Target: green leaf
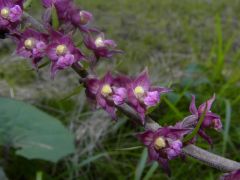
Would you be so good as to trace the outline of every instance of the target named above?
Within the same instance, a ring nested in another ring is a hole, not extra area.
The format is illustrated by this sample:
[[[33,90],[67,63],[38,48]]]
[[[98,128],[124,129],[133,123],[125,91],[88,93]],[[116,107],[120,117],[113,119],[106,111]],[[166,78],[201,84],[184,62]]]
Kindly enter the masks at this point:
[[[77,87],[71,92],[61,99],[61,101],[63,101],[67,100],[73,96],[74,96],[80,93],[84,87],[82,86],[84,85],[81,85]]]
[[[81,167],[82,167],[87,165],[103,157],[105,157],[109,154],[107,153],[101,153],[99,154],[98,154],[94,156],[92,156],[88,158],[82,162],[77,166],[79,170]]]
[[[54,7],[56,6],[52,6],[52,24],[54,29],[57,30],[59,26],[59,21],[56,8]]]
[[[157,162],[154,162],[149,170],[143,179],[144,180],[148,180],[152,178],[150,177],[152,177],[154,173],[157,169],[159,166]]]
[[[160,103],[157,104],[157,105],[150,107],[147,109],[147,114],[149,115],[150,114],[159,107]]]
[[[226,108],[225,127],[224,125],[223,144],[222,151],[222,155],[225,155],[226,149],[227,148],[227,144],[229,137],[229,132],[231,121],[231,114],[232,110],[231,108],[231,104],[229,100],[225,100]]]
[[[165,102],[175,114],[180,120],[181,118],[182,120],[183,116],[182,114],[174,104],[166,98],[164,96],[163,99]]]
[[[26,9],[31,6],[32,0],[28,0],[24,2],[24,9]]]
[[[36,175],[36,180],[43,180],[43,172],[42,171],[38,171]]]
[[[50,61],[49,60],[40,65],[39,66],[38,68],[40,69],[50,64]]]
[[[140,180],[142,176],[143,172],[147,162],[148,152],[147,153],[147,148],[144,148],[143,152],[142,153],[141,158],[136,169],[135,174],[135,178],[133,179],[137,180]]]
[[[117,151],[129,151],[133,150],[140,149],[143,147],[141,146],[137,146],[128,148],[117,149]]]
[[[206,101],[206,103],[204,111],[201,116],[196,126],[192,132],[193,133],[188,134],[184,139],[183,142],[187,142],[191,140],[193,137],[194,139],[194,137],[198,132],[202,124],[205,117],[208,105]]]
[[[222,70],[224,66],[224,60],[223,45],[222,28],[221,19],[219,15],[216,15],[215,19],[216,19],[215,27],[217,36],[216,39],[217,37],[217,58],[218,58],[216,63],[214,67],[215,67],[214,72],[215,78],[219,77],[221,74]]]
[[[73,136],[58,120],[51,116],[41,111],[34,107],[23,102],[11,99],[5,98],[0,98],[0,145],[8,144],[17,149],[15,154],[25,157],[29,159],[41,159],[56,162],[65,156],[69,154],[74,152],[74,140]]]

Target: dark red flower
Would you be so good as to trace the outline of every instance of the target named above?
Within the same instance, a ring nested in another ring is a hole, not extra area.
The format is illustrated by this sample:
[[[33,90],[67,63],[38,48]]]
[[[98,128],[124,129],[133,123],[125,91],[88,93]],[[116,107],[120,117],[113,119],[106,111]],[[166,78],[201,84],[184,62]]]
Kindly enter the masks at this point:
[[[113,40],[111,40],[105,39],[104,34],[102,33],[99,34],[95,37],[93,37],[93,35],[89,33],[88,33],[84,35],[84,42],[87,48],[93,51],[95,56],[95,59],[93,60],[100,60],[98,59],[102,57],[105,58],[111,58],[114,54],[119,53],[123,52],[115,49],[117,45],[116,44]]]
[[[46,10],[43,16],[44,21],[48,23],[51,22],[51,18],[52,8],[55,7],[56,9],[59,20],[63,21],[67,21],[68,20],[70,16],[70,12],[72,11],[73,5],[73,0],[42,0],[42,3]]]
[[[130,83],[127,84],[128,100],[128,104],[131,106],[138,112],[142,119],[142,123],[144,124],[145,122],[144,120],[145,114],[148,108],[157,105],[160,101],[160,95],[164,93],[166,93],[170,91],[170,89],[162,87],[155,87],[151,86],[150,78],[149,77],[148,73],[145,69],[137,78],[131,80]]]
[[[0,0],[0,29],[7,29],[11,30],[15,29],[20,22],[23,14],[23,0]]]
[[[198,109],[196,108],[195,101],[195,96],[192,96],[192,101],[190,105],[189,109],[192,114],[192,115],[187,117],[181,122],[177,123],[178,128],[179,127],[186,128],[195,128],[200,119],[203,114],[205,109],[206,109],[206,113],[204,117],[204,119],[198,132],[199,135],[203,138],[210,144],[212,144],[212,141],[210,137],[206,134],[205,129],[210,128],[212,128],[218,131],[219,131],[222,129],[222,125],[221,121],[220,116],[216,114],[211,112],[211,106],[215,99],[215,95],[213,95],[213,97],[202,104],[200,105]]]
[[[16,53],[21,56],[27,58],[32,59],[32,63],[35,68],[37,68],[37,63],[46,55],[46,51],[45,53],[48,43],[48,37],[47,35],[36,31],[32,29],[26,29],[19,37],[15,38],[17,39],[17,48]]]
[[[126,99],[127,93],[126,95],[127,92],[125,88],[121,82],[119,81],[119,77],[115,78],[108,72],[102,79],[92,78],[87,79],[86,84],[86,94],[89,99],[94,102],[95,102],[97,106],[102,108],[107,112],[108,112],[113,119],[116,119],[116,109],[115,105],[120,105],[124,103]]]
[[[168,162],[168,161],[173,159],[181,155],[182,151],[183,144],[182,141],[184,135],[188,134],[191,130],[192,129],[185,129],[187,128],[181,129],[173,127],[162,127],[164,128],[160,128],[155,131],[149,130],[138,135],[139,140],[148,148],[148,153],[149,161],[157,161],[163,168],[166,172],[170,173]]]
[[[71,66],[75,63],[83,59],[84,57],[80,50],[77,48],[75,46],[70,36],[71,35],[65,35],[59,32],[53,31],[52,31],[50,35],[50,43],[47,48],[47,55],[52,62],[52,66],[51,71],[52,77],[54,77],[57,71],[60,70],[65,69]]]

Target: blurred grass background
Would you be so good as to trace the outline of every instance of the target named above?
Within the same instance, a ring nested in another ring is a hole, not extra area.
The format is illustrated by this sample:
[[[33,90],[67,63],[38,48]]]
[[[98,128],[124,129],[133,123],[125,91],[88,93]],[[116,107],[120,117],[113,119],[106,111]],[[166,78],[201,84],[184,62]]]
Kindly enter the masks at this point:
[[[99,27],[106,34],[106,38],[114,39],[118,43],[118,47],[126,52],[122,55],[118,55],[115,59],[102,62],[97,69],[99,76],[108,70],[112,70],[131,75],[136,75],[146,67],[148,67],[154,85],[170,86],[175,91],[167,96],[163,97],[162,102],[151,114],[160,124],[173,124],[189,114],[188,109],[190,101],[190,94],[196,94],[198,105],[216,93],[217,98],[212,111],[221,114],[224,130],[220,133],[209,131],[213,138],[214,145],[212,149],[207,143],[199,140],[197,145],[218,154],[240,161],[239,151],[240,145],[240,113],[239,109],[240,99],[240,64],[239,60],[240,54],[240,33],[239,14],[240,4],[239,0],[147,0],[100,0],[88,1],[78,0],[78,4],[83,8],[93,13],[95,18],[93,25]],[[135,138],[135,132],[142,131],[122,115],[117,122],[111,122],[110,118],[102,111],[91,112],[91,108],[85,100],[83,89],[78,87],[77,76],[70,70],[60,72],[54,81],[50,80],[48,67],[37,73],[31,70],[28,62],[12,55],[15,46],[6,40],[1,40],[0,67],[0,95],[9,96],[27,101],[37,106],[47,112],[57,117],[71,129],[76,135],[77,150],[75,154],[56,165],[40,161],[30,161],[13,155],[6,169],[8,175],[13,179],[34,179],[36,175],[43,174],[43,179],[117,179],[121,180],[130,179],[170,179],[174,180],[189,179],[200,179],[213,180],[218,178],[221,173],[198,162],[188,157],[185,161],[178,159],[171,161],[172,177],[168,178],[157,164],[146,164],[146,152]],[[39,1],[34,2],[29,10],[36,17],[40,16]],[[63,100],[73,92],[80,92],[73,97]]]

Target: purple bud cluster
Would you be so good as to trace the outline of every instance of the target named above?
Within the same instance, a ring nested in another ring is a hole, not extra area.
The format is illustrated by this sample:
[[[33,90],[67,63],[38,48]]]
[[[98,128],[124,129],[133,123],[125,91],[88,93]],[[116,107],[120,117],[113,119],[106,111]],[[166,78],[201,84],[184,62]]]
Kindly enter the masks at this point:
[[[51,62],[51,76],[54,77],[58,71],[66,69],[75,66],[83,68],[82,61],[95,64],[102,58],[110,58],[117,53],[121,53],[121,51],[116,49],[117,45],[113,40],[105,39],[104,34],[98,30],[90,27],[90,23],[93,19],[93,15],[89,12],[77,7],[72,0],[42,0],[42,4],[45,9],[42,23],[44,26],[45,31],[41,32],[36,29],[28,27],[22,31],[20,26],[23,15],[23,0],[0,0],[0,30],[9,31],[8,35],[16,41],[17,45],[16,54],[25,58],[30,59],[34,68],[38,69],[39,62],[46,56]],[[84,83],[88,100],[98,108],[104,109],[113,119],[117,119],[116,111],[119,106],[126,104],[132,108],[140,116],[140,124],[146,125],[146,114],[149,108],[155,106],[160,103],[160,96],[165,93],[172,91],[168,88],[156,86],[152,86],[147,69],[135,77],[130,77],[119,74],[115,75],[108,72],[101,78],[94,76],[88,76],[84,78]],[[173,126],[160,127],[156,130],[148,130],[142,133],[138,134],[138,139],[147,147],[150,161],[158,161],[166,171],[169,171],[168,165],[168,161],[173,159],[182,155],[182,148],[187,144],[196,142],[196,136],[187,142],[183,141],[184,137],[192,132],[196,127],[203,115],[203,121],[197,133],[208,142],[212,145],[212,140],[207,134],[205,129],[212,128],[218,131],[222,128],[220,117],[216,114],[210,111],[212,104],[215,99],[215,95],[197,108],[195,104],[195,97],[192,95],[192,101],[189,108],[191,114],[182,121]],[[73,42],[77,32],[81,33],[82,40],[85,47],[93,53],[89,57]],[[59,24],[58,28],[53,26],[52,12],[56,12]]]

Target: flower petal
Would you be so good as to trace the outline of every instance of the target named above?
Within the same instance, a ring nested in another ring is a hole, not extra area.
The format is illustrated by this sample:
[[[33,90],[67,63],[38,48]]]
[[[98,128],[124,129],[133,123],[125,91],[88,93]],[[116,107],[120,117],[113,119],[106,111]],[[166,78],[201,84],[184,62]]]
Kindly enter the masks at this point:
[[[146,146],[148,146],[153,142],[154,132],[150,130],[146,131],[147,132],[137,134],[138,139]]]
[[[142,86],[140,87],[144,88],[145,91],[148,91],[150,87],[150,81],[149,77],[148,72],[149,71],[145,70],[141,73],[140,74],[134,81],[133,84],[133,88],[137,87],[138,86]]]
[[[222,125],[221,120],[219,116],[213,113],[209,112],[207,113],[206,114],[206,115],[201,127],[204,128],[213,128],[218,131],[222,129]]]
[[[160,99],[160,93],[157,91],[151,91],[153,92],[148,92],[146,98],[145,96],[144,101],[145,105],[149,106],[148,107],[157,105],[159,103]]]
[[[212,140],[201,128],[198,132],[199,135],[211,145],[213,144]]]
[[[190,112],[194,115],[198,114],[198,111],[196,107],[195,101],[195,97],[196,96],[192,95],[192,99],[189,109]]]
[[[198,112],[203,113],[205,109],[207,103],[206,113],[207,112],[209,112],[211,108],[213,101],[214,103],[215,98],[215,94],[214,93],[213,97],[208,100],[204,103],[199,106],[198,111]]]
[[[114,90],[114,94],[112,98],[114,102],[116,105],[120,105],[123,104],[127,96],[127,90],[124,88],[117,88],[115,89]]]

